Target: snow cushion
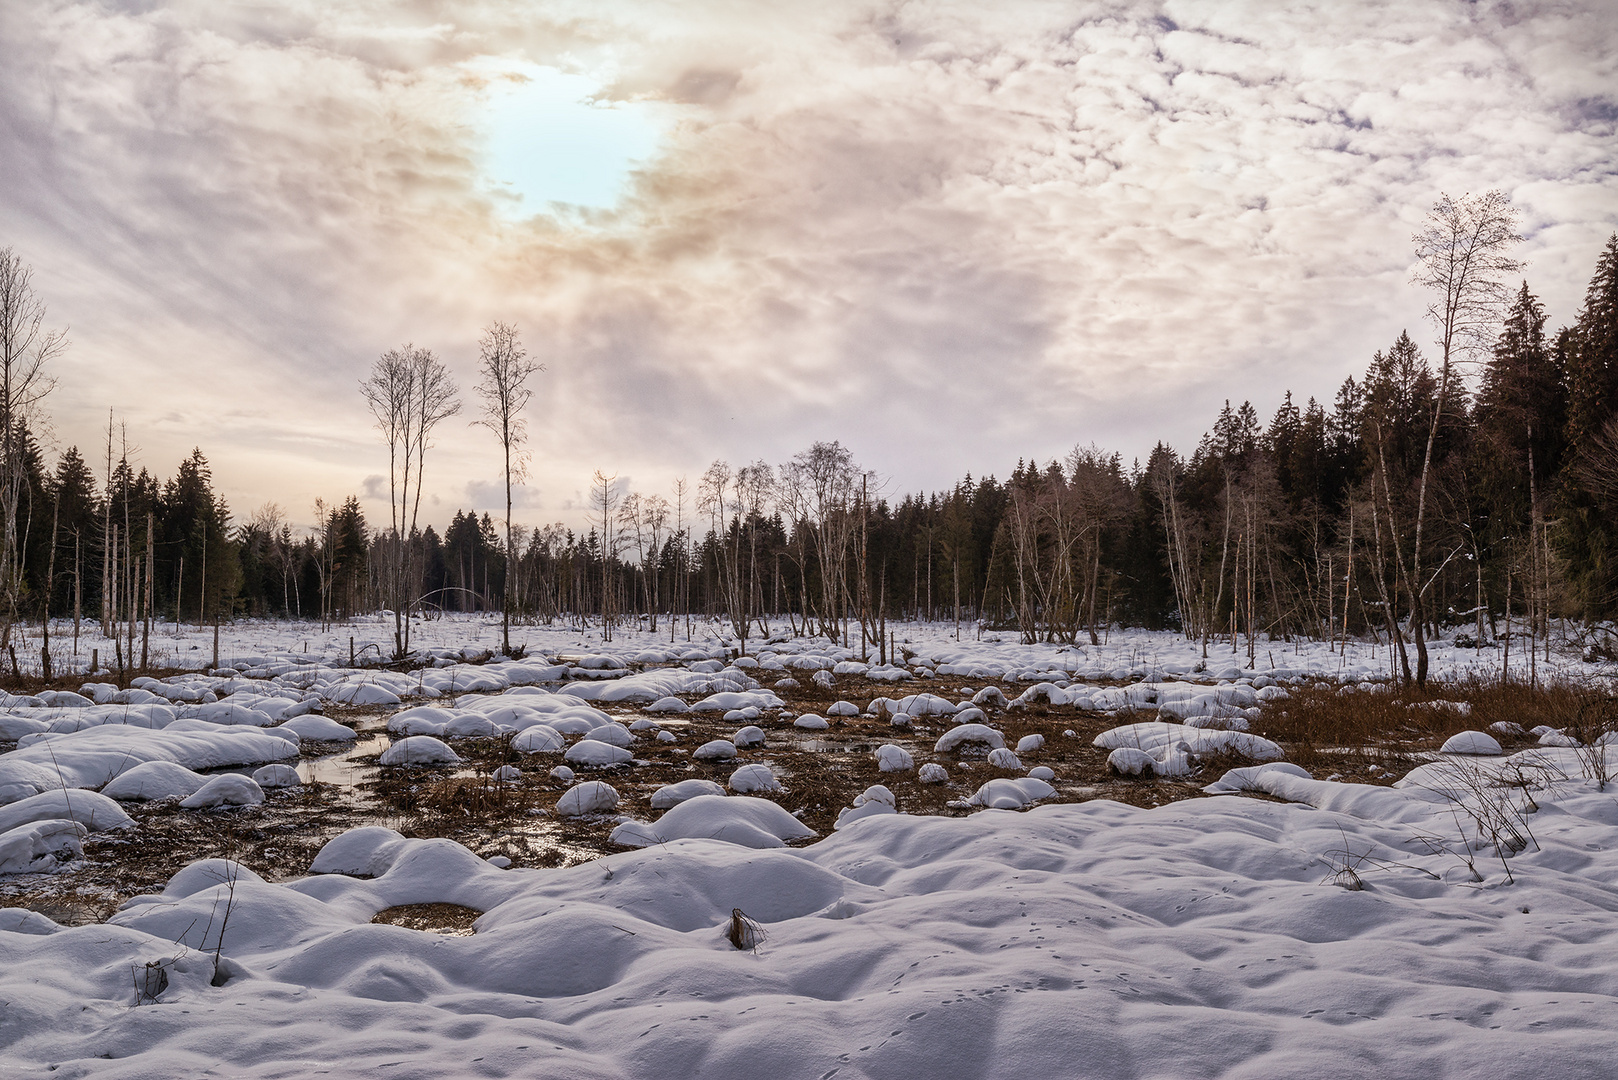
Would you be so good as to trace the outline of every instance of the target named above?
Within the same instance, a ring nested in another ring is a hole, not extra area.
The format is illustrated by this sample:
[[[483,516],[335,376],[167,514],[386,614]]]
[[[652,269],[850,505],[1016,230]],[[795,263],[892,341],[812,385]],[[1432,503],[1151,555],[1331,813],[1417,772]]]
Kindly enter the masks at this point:
[[[761,791],[779,791],[784,789],[772,771],[767,765],[755,763],[744,765],[734,771],[729,778],[728,785],[731,790],[739,794]]]
[[[733,759],[737,752],[736,746],[727,740],[712,740],[699,747],[693,753],[693,759],[701,761],[716,761]]]
[[[915,767],[912,755],[904,748],[894,744],[885,744],[878,747],[874,752],[880,772],[909,771]]]
[[[1004,739],[1001,733],[985,725],[977,723],[967,723],[955,727],[944,733],[935,744],[934,751],[940,753],[949,752],[966,743],[982,743],[993,749],[1004,749]]]
[[[218,808],[228,806],[239,806],[254,805],[264,802],[264,790],[252,778],[232,773],[218,776],[211,779],[190,796],[180,802],[182,808],[191,809]]]
[[[562,795],[556,806],[556,812],[563,816],[581,816],[589,814],[610,812],[618,806],[619,794],[612,786],[602,781],[586,781],[571,788]]]
[[[102,790],[102,795],[122,801],[157,801],[165,799],[179,800],[189,797],[207,782],[207,778],[173,762],[163,761],[149,761],[133,767],[112,780]]]
[[[611,833],[611,842],[626,847],[642,847],[673,840],[700,838],[718,840],[750,848],[776,848],[785,846],[787,840],[812,838],[818,834],[775,803],[762,799],[735,796],[701,795],[676,805],[654,823],[625,822]]]
[[[632,754],[627,750],[610,744],[588,739],[583,739],[567,749],[563,758],[573,765],[604,766],[626,762],[632,759]]]
[[[1440,749],[1441,753],[1476,755],[1500,755],[1504,752],[1499,742],[1491,736],[1481,731],[1467,730],[1452,736],[1444,742]]]
[[[358,737],[354,729],[323,716],[311,715],[304,715],[282,722],[275,730],[291,731],[304,740],[337,742],[354,740]]]
[[[1054,794],[1056,789],[1044,781],[1027,777],[1019,779],[993,779],[982,785],[969,800],[971,804],[996,809],[1017,809]]]
[[[410,765],[459,764],[462,759],[446,743],[432,736],[420,735],[408,737],[393,743],[380,756],[379,763],[385,766]]]
[[[658,811],[667,810],[681,803],[702,795],[712,795],[723,796],[726,790],[714,781],[698,778],[693,778],[661,787],[654,792],[650,799],[651,809]]]

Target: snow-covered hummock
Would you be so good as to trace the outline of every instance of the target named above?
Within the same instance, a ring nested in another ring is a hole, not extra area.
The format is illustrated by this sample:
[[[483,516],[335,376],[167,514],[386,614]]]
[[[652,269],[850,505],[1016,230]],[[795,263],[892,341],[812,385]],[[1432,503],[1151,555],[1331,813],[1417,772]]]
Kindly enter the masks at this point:
[[[251,778],[262,789],[288,788],[301,786],[302,782],[296,769],[292,766],[281,764],[274,764],[261,767],[252,773]]]
[[[839,700],[827,707],[826,713],[827,717],[840,717],[857,716],[860,711],[856,705],[846,700]]]
[[[48,737],[0,756],[0,805],[63,786],[71,788],[99,788],[123,772],[149,761],[168,761],[195,771],[231,767],[254,766],[295,758],[299,752],[295,735],[278,736],[274,728],[224,727],[193,720],[173,722],[161,728],[100,724]]]
[[[1484,732],[1468,730],[1456,734],[1447,739],[1440,749],[1441,753],[1476,755],[1500,755],[1504,751],[1497,740]]]
[[[669,810],[654,823],[626,822],[616,827],[610,837],[612,843],[627,847],[641,847],[682,839],[703,838],[758,849],[783,847],[785,841],[815,837],[816,833],[778,805],[767,800],[740,796],[731,797],[708,794],[685,800]]]
[[[460,764],[462,758],[444,742],[431,736],[419,735],[404,738],[393,743],[380,755],[379,763],[384,766],[407,765]]]
[[[766,738],[764,731],[756,725],[749,725],[741,728],[735,732],[730,741],[736,748],[747,748],[764,745]]]
[[[357,736],[354,729],[325,717],[314,715],[302,715],[278,724],[278,730],[291,731],[304,740],[321,741],[353,741]]]
[[[605,742],[621,748],[628,748],[635,742],[635,736],[622,725],[617,723],[608,723],[592,729],[585,734],[585,738],[600,742]]]
[[[874,752],[880,772],[893,772],[898,771],[907,772],[915,767],[913,756],[903,747],[893,744],[885,744],[878,747]]]
[[[533,725],[522,730],[512,737],[511,745],[514,750],[527,753],[561,753],[565,747],[565,741],[561,733],[546,725]]]
[[[729,789],[738,794],[746,794],[754,792],[771,792],[783,790],[782,786],[768,765],[758,763],[742,765],[732,773],[728,781]]]
[[[1034,752],[1044,747],[1045,740],[1042,734],[1036,733],[1024,736],[1018,741],[1015,749],[1018,754]]]
[[[924,693],[904,697],[893,705],[894,710],[913,716],[940,715],[951,715],[957,711],[956,705],[943,698],[932,694]]]
[[[948,773],[945,767],[936,763],[926,763],[921,766],[917,775],[920,782],[932,784],[941,783],[948,781]]]
[[[256,805],[263,802],[265,797],[262,787],[250,777],[232,773],[227,773],[209,779],[202,787],[180,802],[180,807],[186,809],[203,809],[230,806]]]
[[[934,751],[940,753],[948,752],[968,743],[986,744],[991,750],[1004,748],[1004,739],[1001,733],[985,725],[977,723],[967,723],[955,727],[944,733],[935,744]]]
[[[793,722],[795,727],[806,730],[826,730],[829,726],[829,722],[823,717],[814,713],[804,713],[795,718]]]
[[[570,788],[558,800],[556,811],[561,816],[580,816],[595,813],[607,813],[616,808],[620,797],[615,788],[602,781],[587,781]]]
[[[833,828],[839,830],[857,821],[873,816],[897,814],[896,798],[891,790],[883,785],[873,785],[854,799],[850,807],[840,811]]]
[[[181,800],[188,797],[207,782],[207,778],[180,765],[167,761],[149,761],[136,766],[122,773],[104,786],[101,792],[104,796],[122,801],[159,801],[167,799]]]
[[[1008,770],[1020,771],[1023,767],[1021,762],[1015,753],[1008,749],[1002,747],[990,751],[987,758],[987,763],[993,767]]]
[[[1092,744],[1101,749],[1131,748],[1140,750],[1153,758],[1155,770],[1161,775],[1179,775],[1178,771],[1165,772],[1165,767],[1174,770],[1177,761],[1185,756],[1229,752],[1260,762],[1281,759],[1282,750],[1276,743],[1245,732],[1194,728],[1174,723],[1152,722],[1112,728],[1095,737]]]
[[[1110,770],[1121,775],[1132,776],[1142,776],[1154,774],[1155,758],[1143,750],[1133,747],[1125,746],[1114,749],[1109,753],[1107,764]]]
[[[972,805],[987,807],[993,809],[1017,809],[1055,794],[1055,789],[1048,783],[1042,780],[1027,777],[1018,779],[993,779],[982,785],[969,800]]]
[[[733,759],[737,753],[736,745],[727,740],[711,740],[696,749],[692,755],[693,759],[701,761],[717,761]]]
[[[564,754],[564,760],[576,766],[606,766],[630,761],[632,757],[630,751],[610,744],[588,739],[583,739],[569,747]]]
[[[703,795],[711,795],[724,796],[725,789],[714,781],[698,778],[693,778],[660,787],[650,797],[650,806],[655,811],[664,811],[690,799]]]

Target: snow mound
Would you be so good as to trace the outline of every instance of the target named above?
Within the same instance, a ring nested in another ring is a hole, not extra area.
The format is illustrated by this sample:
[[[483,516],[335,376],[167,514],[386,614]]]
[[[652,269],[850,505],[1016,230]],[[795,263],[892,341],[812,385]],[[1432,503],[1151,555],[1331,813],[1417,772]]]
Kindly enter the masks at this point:
[[[851,807],[841,810],[834,824],[834,829],[840,830],[856,821],[875,816],[897,814],[896,799],[892,791],[883,785],[873,785],[853,800]]]
[[[81,856],[83,851],[82,843],[89,830],[73,820],[48,819],[23,824],[0,834],[0,875],[27,873],[49,873]]]
[[[915,767],[913,756],[904,748],[894,744],[885,744],[878,747],[874,752],[880,772],[909,771]]]
[[[380,756],[379,763],[384,766],[410,765],[459,764],[462,759],[446,743],[432,736],[420,735],[405,738],[393,743]]]
[[[564,754],[564,760],[574,765],[595,766],[605,766],[622,763],[632,759],[632,754],[627,750],[610,744],[588,739],[584,739],[571,746]]]
[[[793,726],[805,730],[825,730],[830,726],[828,721],[823,717],[814,713],[804,713],[795,718]]]
[[[251,779],[262,789],[273,789],[297,787],[303,784],[295,767],[282,764],[273,764],[261,767],[251,774]]]
[[[1041,749],[1045,743],[1044,735],[1036,733],[1024,736],[1017,743],[1015,749],[1017,753],[1028,753]]]
[[[924,783],[933,784],[947,782],[948,774],[946,767],[936,763],[925,763],[918,771],[918,780]]]
[[[619,794],[612,786],[602,781],[587,781],[571,788],[560,797],[555,810],[561,816],[581,816],[590,814],[610,812],[618,806]]]
[[[134,827],[134,821],[110,797],[92,792],[57,789],[41,793],[0,808],[0,833],[37,821],[58,819],[76,821],[94,832]]]
[[[764,731],[756,725],[748,725],[736,731],[730,741],[736,748],[747,748],[764,745],[766,739]]]
[[[101,794],[120,801],[157,801],[167,799],[181,800],[193,794],[207,782],[207,778],[173,762],[165,761],[149,761],[138,765],[119,775],[102,788]]]
[[[1144,751],[1133,747],[1119,747],[1110,752],[1107,762],[1108,769],[1120,775],[1131,776],[1142,776],[1154,772],[1154,758]]]
[[[1280,747],[1275,743],[1249,733],[1195,728],[1174,723],[1149,722],[1115,727],[1098,735],[1093,742],[1096,747],[1109,750],[1124,747],[1142,750],[1152,756],[1160,765],[1164,763],[1165,757],[1175,751],[1196,755],[1229,752],[1260,762],[1280,759],[1283,755]]]
[[[641,847],[683,839],[711,839],[750,848],[766,849],[784,847],[785,841],[812,837],[819,835],[776,804],[767,800],[740,796],[701,795],[674,806],[654,823],[627,822],[615,828],[610,837],[611,842],[626,847]]]
[[[1258,776],[1273,773],[1311,779],[1311,774],[1300,766],[1287,762],[1272,762],[1260,765],[1241,767],[1229,770],[1219,780],[1204,786],[1203,790],[1211,794],[1232,794],[1250,790],[1265,790],[1258,785]]]
[[[543,725],[534,725],[524,729],[512,737],[511,747],[519,752],[530,753],[555,753],[564,751],[565,741],[562,735],[551,727]]]
[[[737,752],[736,746],[727,740],[711,740],[696,749],[692,755],[695,760],[704,761],[716,761],[733,759]]]
[[[729,778],[728,785],[731,791],[741,794],[762,791],[769,792],[782,791],[783,787],[772,771],[767,765],[755,763],[742,766],[734,771]]]
[[[585,734],[585,738],[599,742],[604,742],[622,748],[628,748],[635,742],[635,736],[619,723],[610,723],[592,729]]]
[[[681,803],[702,795],[724,796],[725,792],[724,788],[714,781],[698,778],[693,778],[661,787],[652,794],[650,801],[651,809],[659,811],[667,810]]]
[[[949,752],[966,743],[982,743],[993,749],[1004,749],[1004,740],[1001,733],[983,724],[969,723],[957,726],[948,731],[936,741],[934,751],[940,753]]]
[[[1500,743],[1494,738],[1486,733],[1474,730],[1466,730],[1452,736],[1444,742],[1440,749],[1440,753],[1475,755],[1499,755],[1503,753]]]
[[[1017,809],[1055,794],[1055,789],[1045,781],[1027,777],[1018,779],[994,779],[985,783],[974,793],[969,802],[973,805],[996,809]]]
[[[992,767],[1009,770],[1020,770],[1024,767],[1016,754],[1010,750],[1003,747],[989,751],[987,762]]]
[[[194,793],[180,802],[181,808],[196,809],[254,805],[262,803],[265,797],[261,786],[249,777],[231,773],[212,778]]]
[[[336,742],[343,741],[352,741],[357,738],[357,733],[351,728],[323,716],[311,715],[303,715],[282,722],[276,730],[292,732],[304,740]]]
[[[389,870],[406,839],[394,830],[378,826],[365,826],[346,831],[325,844],[309,866],[313,874],[340,874],[365,877],[379,876]]]

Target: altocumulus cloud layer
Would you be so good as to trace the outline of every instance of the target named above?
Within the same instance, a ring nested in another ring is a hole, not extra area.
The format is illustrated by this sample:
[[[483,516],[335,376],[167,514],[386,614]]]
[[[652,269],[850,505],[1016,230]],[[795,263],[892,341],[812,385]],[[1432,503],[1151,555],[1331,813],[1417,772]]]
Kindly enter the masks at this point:
[[[75,343],[51,403],[55,443],[93,446],[113,406],[147,464],[165,475],[193,444],[203,446],[238,511],[273,497],[301,516],[312,497],[362,492],[387,463],[355,387],[377,352],[407,340],[433,347],[470,382],[478,328],[494,317],[517,322],[547,367],[531,415],[536,463],[524,519],[568,518],[594,467],[652,489],[715,458],[781,460],[816,438],[840,438],[907,490],[1093,441],[1142,456],[1159,434],[1188,448],[1225,396],[1273,409],[1283,387],[1324,397],[1407,326],[1417,338],[1423,299],[1408,285],[1410,234],[1439,192],[1505,188],[1524,211],[1529,280],[1559,322],[1571,321],[1599,246],[1618,221],[1618,25],[1606,0],[1551,3],[630,3],[22,3],[0,6],[0,245],[14,245]],[[655,103],[665,135],[615,208],[517,219],[499,210],[480,171],[483,112],[500,61],[589,74],[607,101]],[[440,507],[495,504],[497,462],[488,433],[451,421],[427,467]]]

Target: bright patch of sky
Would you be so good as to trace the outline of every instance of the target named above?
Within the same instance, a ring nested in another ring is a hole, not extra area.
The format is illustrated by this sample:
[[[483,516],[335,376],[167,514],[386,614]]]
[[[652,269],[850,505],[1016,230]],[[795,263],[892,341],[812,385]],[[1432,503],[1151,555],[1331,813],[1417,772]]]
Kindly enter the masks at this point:
[[[484,161],[484,180],[507,216],[524,218],[568,206],[601,210],[614,208],[627,188],[632,170],[656,152],[662,127],[649,104],[601,100],[601,84],[588,77],[530,63],[504,67],[490,83],[484,120],[487,137]]]

